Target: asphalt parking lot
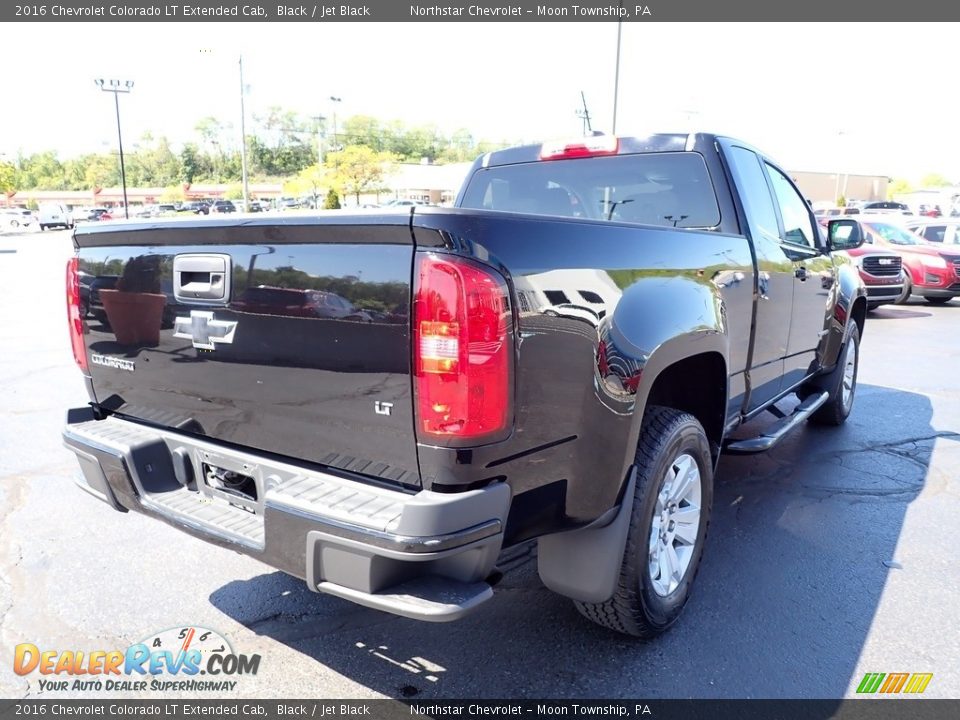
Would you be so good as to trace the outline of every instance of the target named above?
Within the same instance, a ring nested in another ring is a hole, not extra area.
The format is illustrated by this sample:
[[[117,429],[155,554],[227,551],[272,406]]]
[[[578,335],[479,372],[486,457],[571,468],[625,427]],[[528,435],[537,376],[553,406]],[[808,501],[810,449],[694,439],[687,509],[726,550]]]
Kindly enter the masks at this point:
[[[723,458],[717,478],[713,522],[695,593],[678,626],[656,642],[640,643],[593,626],[579,616],[572,604],[541,587],[532,555],[517,557],[491,603],[457,624],[430,625],[390,616],[309,592],[302,583],[243,556],[211,546],[140,515],[118,513],[72,486],[76,459],[60,445],[64,409],[85,404],[87,398],[68,346],[63,285],[64,264],[71,251],[68,232],[0,236],[0,395],[4,400],[0,424],[0,697],[67,697],[82,693],[40,693],[35,674],[24,679],[11,672],[12,648],[22,641],[61,651],[122,648],[162,629],[194,624],[215,629],[230,639],[238,652],[262,654],[259,674],[243,678],[232,697],[415,698],[830,698],[853,694],[865,672],[932,672],[925,697],[960,697],[960,565],[957,561],[960,508],[960,300],[935,308],[917,300],[870,314],[864,336],[858,393],[852,417],[842,429],[803,428],[766,456]]]

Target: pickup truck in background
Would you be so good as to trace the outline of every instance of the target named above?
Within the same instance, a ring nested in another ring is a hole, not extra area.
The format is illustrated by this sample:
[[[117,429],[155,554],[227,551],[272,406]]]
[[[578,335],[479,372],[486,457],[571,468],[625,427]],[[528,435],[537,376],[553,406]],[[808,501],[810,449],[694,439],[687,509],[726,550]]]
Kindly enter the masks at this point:
[[[101,224],[78,228],[66,277],[73,354],[87,385],[91,404],[69,411],[63,439],[80,460],[83,488],[119,511],[141,512],[211,542],[237,550],[305,580],[311,589],[403,616],[434,621],[455,620],[492,597],[502,551],[537,539],[539,575],[547,587],[574,600],[584,616],[620,632],[648,638],[671,626],[686,603],[703,553],[719,455],[764,451],[805,420],[839,426],[852,410],[868,299],[857,268],[843,252],[863,243],[858,222],[834,219],[825,238],[792,179],[765,155],[738,140],[706,134],[668,134],[639,138],[600,137],[496,151],[476,160],[454,207],[308,216]],[[81,315],[79,277],[101,275],[120,258],[123,269],[104,307],[109,323],[87,324]],[[284,289],[325,298],[353,310],[337,314],[291,311]],[[775,419],[747,438],[739,427],[768,410]],[[174,306],[172,327],[162,327],[167,304]]]

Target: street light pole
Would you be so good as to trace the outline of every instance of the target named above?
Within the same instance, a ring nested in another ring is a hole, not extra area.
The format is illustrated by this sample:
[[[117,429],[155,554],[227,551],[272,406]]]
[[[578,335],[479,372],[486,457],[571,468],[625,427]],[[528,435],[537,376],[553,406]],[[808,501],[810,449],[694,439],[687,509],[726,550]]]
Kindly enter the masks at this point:
[[[134,85],[133,81],[122,81],[114,79],[107,80],[99,78],[94,81],[102,91],[114,93],[117,125],[121,175],[125,218],[129,220],[129,213],[123,149],[118,97],[119,93],[130,93]]]
[[[838,169],[836,177],[834,199],[834,205],[838,204],[839,199],[840,173]],[[841,152],[839,147],[842,143],[842,137],[846,132],[843,130],[837,130],[838,146],[838,150],[835,156],[840,156]]]

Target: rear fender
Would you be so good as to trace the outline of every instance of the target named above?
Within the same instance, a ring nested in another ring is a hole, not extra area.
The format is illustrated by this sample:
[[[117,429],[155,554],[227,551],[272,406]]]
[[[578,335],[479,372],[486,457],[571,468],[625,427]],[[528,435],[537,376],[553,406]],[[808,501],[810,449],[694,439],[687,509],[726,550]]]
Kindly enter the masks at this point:
[[[707,353],[718,353],[728,368],[729,344],[726,322],[726,308],[719,290],[712,283],[677,277],[671,278],[651,278],[637,282],[626,292],[611,321],[606,343],[609,367],[628,366],[632,371],[634,400],[631,429],[624,457],[624,478],[627,469],[632,463],[649,395],[659,375],[668,368],[682,360]],[[613,384],[608,381],[600,384],[608,390]],[[661,310],[664,314],[651,316]]]
[[[596,387],[599,396],[622,406],[625,398],[632,399],[631,429],[623,454],[623,479],[616,497],[609,498],[610,506],[620,506],[615,514],[607,514],[591,526],[572,532],[541,538],[539,546],[539,573],[548,587],[564,595],[583,601],[600,602],[613,594],[626,539],[626,519],[632,506],[635,473],[632,468],[647,400],[658,376],[681,360],[708,353],[718,353],[727,362],[729,343],[725,320],[725,307],[718,289],[711,284],[684,277],[650,277],[639,280],[626,290],[612,317],[601,326],[601,340],[598,353]]]

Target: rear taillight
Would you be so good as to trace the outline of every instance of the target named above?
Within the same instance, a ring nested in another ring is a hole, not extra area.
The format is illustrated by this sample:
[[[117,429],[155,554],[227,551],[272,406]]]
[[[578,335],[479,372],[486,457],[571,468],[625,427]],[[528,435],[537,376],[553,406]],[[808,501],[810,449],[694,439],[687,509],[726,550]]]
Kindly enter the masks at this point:
[[[78,260],[75,256],[68,261],[66,271],[66,288],[68,321],[71,344],[75,361],[81,370],[86,373],[88,368],[83,336],[83,319],[80,312],[81,303],[78,267]]]
[[[413,314],[414,344],[414,370],[418,434],[429,441],[447,440],[462,441],[494,440],[506,431],[511,420],[511,381],[512,321],[507,284],[498,273],[461,260],[433,255],[420,255],[416,266]]]

